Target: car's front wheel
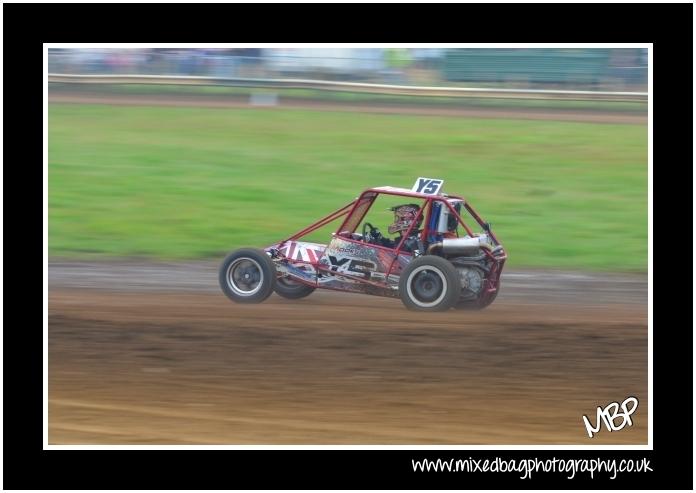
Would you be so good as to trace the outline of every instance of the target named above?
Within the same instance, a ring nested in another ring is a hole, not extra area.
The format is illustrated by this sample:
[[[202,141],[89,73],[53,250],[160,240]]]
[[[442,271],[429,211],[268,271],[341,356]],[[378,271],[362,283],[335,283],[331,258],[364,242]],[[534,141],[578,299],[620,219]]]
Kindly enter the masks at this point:
[[[268,298],[274,289],[276,277],[276,270],[272,261],[264,251],[250,248],[235,250],[226,257],[219,269],[219,282],[222,290],[230,300],[240,303],[259,303]]]

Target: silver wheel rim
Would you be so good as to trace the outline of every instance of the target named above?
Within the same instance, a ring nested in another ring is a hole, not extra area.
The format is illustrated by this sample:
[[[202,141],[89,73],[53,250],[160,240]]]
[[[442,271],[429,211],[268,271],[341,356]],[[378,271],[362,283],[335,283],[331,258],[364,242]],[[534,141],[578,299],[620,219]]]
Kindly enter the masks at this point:
[[[228,267],[226,277],[228,287],[235,293],[240,296],[248,297],[253,295],[259,291],[263,285],[264,277],[263,271],[259,263],[253,259],[246,257],[235,259]]]
[[[447,281],[445,275],[437,268],[430,266],[420,266],[413,270],[409,275],[407,279],[406,285],[408,297],[413,303],[422,308],[430,308],[436,306],[444,299],[447,292]],[[412,283],[416,275],[426,270],[435,273],[440,279],[442,283],[442,289],[440,295],[435,300],[428,302],[420,301],[414,294],[412,288]]]

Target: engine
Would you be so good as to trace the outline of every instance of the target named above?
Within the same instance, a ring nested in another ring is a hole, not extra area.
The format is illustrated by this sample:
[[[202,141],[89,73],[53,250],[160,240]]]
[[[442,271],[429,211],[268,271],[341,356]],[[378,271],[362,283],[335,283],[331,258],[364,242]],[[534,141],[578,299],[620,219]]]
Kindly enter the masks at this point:
[[[462,299],[473,299],[478,297],[483,288],[485,280],[485,274],[480,268],[473,266],[457,266],[460,278],[462,290]]]

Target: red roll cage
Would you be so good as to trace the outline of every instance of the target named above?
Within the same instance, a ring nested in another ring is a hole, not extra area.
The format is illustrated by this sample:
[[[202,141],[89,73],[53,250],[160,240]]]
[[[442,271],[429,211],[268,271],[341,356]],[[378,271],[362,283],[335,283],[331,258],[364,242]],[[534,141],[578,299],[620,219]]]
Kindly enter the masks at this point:
[[[465,230],[470,237],[475,235],[452,205],[449,200],[461,201],[464,207],[483,230],[487,232],[496,245],[500,244],[495,235],[470,204],[461,196],[445,194],[439,195],[431,195],[414,192],[408,189],[385,186],[372,188],[363,191],[360,196],[346,205],[296,233],[283,241],[297,240],[318,229],[343,216],[348,215],[335,233],[346,232],[353,233],[370,209],[379,194],[414,198],[424,200],[417,217],[421,216],[424,210],[434,202],[437,201],[446,205],[453,216],[457,218],[458,222]],[[428,228],[432,208],[428,208],[428,216],[424,222],[425,226],[421,234],[421,239],[425,240],[432,231]],[[404,239],[408,236],[416,222],[414,219]],[[392,250],[401,250],[401,244]]]
[[[415,219],[402,237],[401,242],[394,248],[385,247],[371,244],[370,247],[383,248],[399,254],[409,252],[402,252],[404,242],[410,235],[419,218],[427,208],[428,215],[423,222],[424,226],[420,237],[424,242],[433,231],[429,228],[432,211],[432,203],[437,201],[445,205],[470,237],[476,235],[453,206],[451,201],[460,201],[465,209],[478,224],[489,236],[495,245],[499,245],[497,238],[488,225],[478,214],[470,204],[461,196],[445,194],[434,195],[416,192],[403,188],[384,186],[366,189],[356,199],[316,222],[301,230],[279,243],[281,247],[285,242],[297,240],[341,217],[347,216],[333,235],[343,235],[353,233],[369,211],[377,197],[381,194],[419,199],[424,200]]]

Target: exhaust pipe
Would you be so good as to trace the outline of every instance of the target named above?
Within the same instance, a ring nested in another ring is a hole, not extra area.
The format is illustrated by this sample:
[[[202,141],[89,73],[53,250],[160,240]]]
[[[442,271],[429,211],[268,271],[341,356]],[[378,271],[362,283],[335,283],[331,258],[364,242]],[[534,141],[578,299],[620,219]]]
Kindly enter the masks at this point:
[[[477,237],[462,238],[448,239],[444,239],[440,242],[435,243],[429,246],[427,250],[427,254],[432,254],[436,251],[441,250],[445,254],[460,254],[469,255],[476,254],[480,248],[484,248],[490,250],[491,248],[487,235],[482,235]]]

